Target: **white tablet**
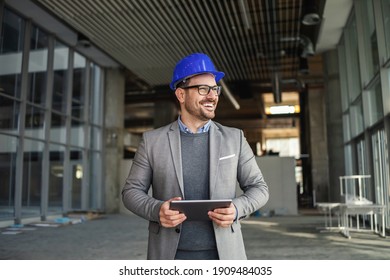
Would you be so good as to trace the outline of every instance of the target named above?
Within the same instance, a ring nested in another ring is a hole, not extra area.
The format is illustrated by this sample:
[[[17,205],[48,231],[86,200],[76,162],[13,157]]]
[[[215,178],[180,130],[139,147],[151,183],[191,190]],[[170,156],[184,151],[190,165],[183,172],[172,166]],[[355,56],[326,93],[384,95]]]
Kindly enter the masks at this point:
[[[208,216],[208,211],[212,211],[217,208],[225,208],[229,207],[232,202],[232,199],[223,199],[219,200],[182,200],[174,201],[170,202],[170,209],[179,211],[183,213],[187,216],[187,220],[192,221],[202,221],[200,220],[207,221],[211,219]]]

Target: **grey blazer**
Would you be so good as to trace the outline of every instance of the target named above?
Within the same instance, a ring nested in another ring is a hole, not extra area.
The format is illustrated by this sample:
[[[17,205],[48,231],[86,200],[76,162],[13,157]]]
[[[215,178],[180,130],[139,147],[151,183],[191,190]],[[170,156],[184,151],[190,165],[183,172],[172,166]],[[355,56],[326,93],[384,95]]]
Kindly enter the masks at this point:
[[[122,200],[127,209],[149,221],[148,259],[174,259],[180,236],[180,226],[176,228],[164,228],[159,223],[159,211],[163,202],[179,195],[185,200],[182,170],[180,131],[177,120],[168,125],[152,131],[145,132],[140,143],[127,179],[122,191]],[[210,199],[218,199],[231,198],[238,212],[238,220],[230,227],[224,228],[214,225],[217,247],[220,259],[247,259],[241,231],[240,220],[244,218],[264,205],[267,201],[269,196],[268,187],[256,162],[254,155],[241,130],[220,125],[220,124],[212,121],[209,133],[210,151]],[[243,192],[240,196],[236,197],[236,189],[237,181]],[[147,194],[152,186],[152,196]]]

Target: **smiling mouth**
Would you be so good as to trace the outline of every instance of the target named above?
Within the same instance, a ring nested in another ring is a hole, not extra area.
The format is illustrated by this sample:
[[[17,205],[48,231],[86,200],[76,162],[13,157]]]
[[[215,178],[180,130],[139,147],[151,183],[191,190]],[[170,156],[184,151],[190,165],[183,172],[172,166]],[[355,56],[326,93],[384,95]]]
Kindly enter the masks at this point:
[[[202,106],[206,108],[207,110],[211,111],[215,109],[215,104],[211,103],[202,103]]]

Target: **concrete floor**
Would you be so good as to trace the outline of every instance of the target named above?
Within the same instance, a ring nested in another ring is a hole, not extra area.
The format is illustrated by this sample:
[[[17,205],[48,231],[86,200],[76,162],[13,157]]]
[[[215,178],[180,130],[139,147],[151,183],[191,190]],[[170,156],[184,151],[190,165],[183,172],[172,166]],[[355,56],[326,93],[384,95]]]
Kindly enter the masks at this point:
[[[57,227],[34,227],[26,224],[20,234],[2,234],[10,232],[5,228],[0,228],[0,259],[7,260],[140,260],[146,259],[147,235],[147,222],[134,215],[115,214],[117,215],[104,215],[97,219],[89,220],[82,223]],[[352,232],[349,240],[338,232],[323,232],[320,228],[324,226],[324,218],[318,214],[301,214],[296,216],[253,217],[242,222],[242,228],[247,251],[248,259],[255,260],[375,260],[390,260],[390,237],[384,238],[372,233],[362,232]]]

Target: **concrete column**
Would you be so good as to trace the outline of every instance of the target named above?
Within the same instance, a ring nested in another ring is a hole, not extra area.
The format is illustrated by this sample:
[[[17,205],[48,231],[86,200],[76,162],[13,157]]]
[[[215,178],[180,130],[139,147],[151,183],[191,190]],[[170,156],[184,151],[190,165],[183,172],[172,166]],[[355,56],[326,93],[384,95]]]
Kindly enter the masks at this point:
[[[123,185],[120,179],[121,161],[123,157],[123,141],[124,119],[124,108],[125,102],[124,98],[125,92],[125,75],[123,71],[119,69],[106,69],[105,86],[105,100],[104,104],[105,112],[105,152],[104,169],[105,173],[104,180],[104,196],[105,211],[108,213],[113,213],[118,212],[121,201],[119,195]]]
[[[327,134],[326,130],[325,97],[324,88],[308,88],[309,123],[310,129],[310,146],[311,148],[310,155],[312,178],[312,183],[313,195],[315,195],[315,202],[327,201],[329,197],[329,185],[328,162]]]
[[[344,147],[343,142],[343,134],[341,90],[340,86],[339,65],[337,49],[324,54],[324,69],[325,89],[326,93],[325,95],[326,109],[328,147],[329,163],[329,182],[330,186],[329,201],[339,201],[340,197],[339,180],[339,176],[345,175]]]
[[[178,115],[178,111],[177,107],[175,103],[171,101],[156,101],[154,105],[154,128],[158,128],[168,124],[175,120],[176,119]]]

